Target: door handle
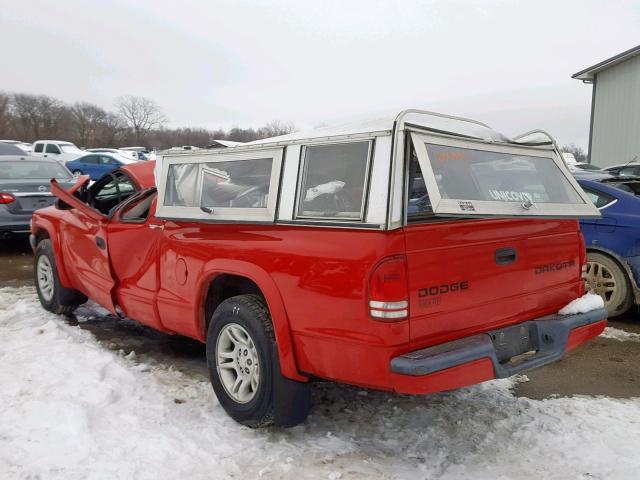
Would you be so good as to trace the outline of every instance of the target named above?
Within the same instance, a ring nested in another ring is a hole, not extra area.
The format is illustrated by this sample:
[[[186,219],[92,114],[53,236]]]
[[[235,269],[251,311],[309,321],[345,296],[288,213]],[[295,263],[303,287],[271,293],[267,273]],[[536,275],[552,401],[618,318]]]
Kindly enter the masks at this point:
[[[148,227],[155,230],[156,229],[163,230],[164,228],[164,224],[149,224]]]
[[[514,262],[517,258],[516,248],[505,248],[499,249],[495,251],[495,260],[498,265],[506,265]]]
[[[105,249],[106,248],[106,244],[105,240],[101,237],[96,237],[95,241],[97,246],[101,249]]]

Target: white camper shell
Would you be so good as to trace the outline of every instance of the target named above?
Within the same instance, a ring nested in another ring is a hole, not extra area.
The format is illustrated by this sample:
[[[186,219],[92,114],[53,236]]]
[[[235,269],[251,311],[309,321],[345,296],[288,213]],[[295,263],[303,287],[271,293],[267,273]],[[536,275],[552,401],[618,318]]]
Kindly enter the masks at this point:
[[[353,228],[396,229],[413,222],[430,222],[439,218],[516,217],[560,218],[600,217],[599,213],[568,170],[554,140],[543,131],[533,131],[512,140],[478,121],[418,110],[405,110],[395,117],[275,137],[219,150],[164,155],[157,160],[156,173],[159,195],[156,216],[160,218],[212,222],[251,222]]]

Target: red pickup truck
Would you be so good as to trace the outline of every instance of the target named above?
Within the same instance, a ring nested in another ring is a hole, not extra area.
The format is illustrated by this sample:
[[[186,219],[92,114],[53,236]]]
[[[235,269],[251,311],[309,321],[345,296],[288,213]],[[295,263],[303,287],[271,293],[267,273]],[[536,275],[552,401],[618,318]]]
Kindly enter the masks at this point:
[[[204,153],[166,155],[157,161],[122,167],[90,185],[86,177],[66,191],[52,179],[56,205],[34,213],[31,240],[35,253],[34,273],[39,297],[44,309],[67,315],[89,298],[121,317],[129,317],[160,331],[205,341],[211,381],[220,403],[234,419],[248,426],[291,425],[304,421],[310,406],[309,382],[317,378],[402,393],[425,394],[505,377],[551,362],[604,330],[606,309],[561,317],[557,311],[584,292],[585,247],[576,218],[600,215],[567,170],[553,141],[545,137],[507,138],[479,122],[410,109],[390,119],[284,136]]]

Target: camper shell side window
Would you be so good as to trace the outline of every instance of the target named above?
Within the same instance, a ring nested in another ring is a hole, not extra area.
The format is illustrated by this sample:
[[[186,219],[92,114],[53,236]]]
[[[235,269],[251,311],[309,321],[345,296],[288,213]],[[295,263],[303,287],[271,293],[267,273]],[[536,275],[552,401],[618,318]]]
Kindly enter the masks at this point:
[[[373,144],[373,140],[365,140],[338,143],[309,145],[302,147],[295,215],[295,219],[339,220],[362,222],[364,220]]]
[[[238,153],[169,156],[164,157],[158,196],[159,205],[157,214],[158,218],[192,219],[212,221],[274,222],[282,159],[282,148]]]

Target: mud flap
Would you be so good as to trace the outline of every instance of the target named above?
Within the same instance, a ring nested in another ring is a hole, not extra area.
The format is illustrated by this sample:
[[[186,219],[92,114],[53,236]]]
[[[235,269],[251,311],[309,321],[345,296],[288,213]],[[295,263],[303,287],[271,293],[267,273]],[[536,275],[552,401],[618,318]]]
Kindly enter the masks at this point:
[[[306,418],[311,407],[311,389],[309,384],[291,380],[283,376],[280,369],[278,354],[275,348],[272,354],[274,358],[272,364],[274,366],[273,379],[274,425],[280,427],[292,427],[303,422]]]

